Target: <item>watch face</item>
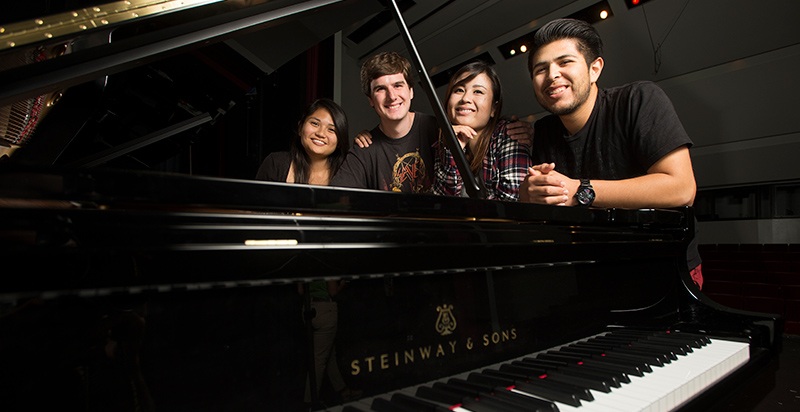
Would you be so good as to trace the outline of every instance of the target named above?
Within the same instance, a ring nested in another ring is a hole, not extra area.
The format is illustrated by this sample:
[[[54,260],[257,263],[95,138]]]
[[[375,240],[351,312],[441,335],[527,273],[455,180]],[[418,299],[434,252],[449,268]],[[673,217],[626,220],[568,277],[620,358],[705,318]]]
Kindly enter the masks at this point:
[[[577,199],[580,204],[585,205],[590,205],[593,201],[595,196],[594,191],[590,188],[581,188],[577,193]]]

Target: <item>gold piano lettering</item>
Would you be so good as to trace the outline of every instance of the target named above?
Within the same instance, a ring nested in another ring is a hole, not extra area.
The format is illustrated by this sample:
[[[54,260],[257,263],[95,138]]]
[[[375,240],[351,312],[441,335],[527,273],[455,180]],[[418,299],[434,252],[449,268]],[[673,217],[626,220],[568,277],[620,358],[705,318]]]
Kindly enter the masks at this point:
[[[441,344],[439,344],[436,353],[436,357],[439,357],[444,355],[445,353],[443,348]]]
[[[435,346],[431,345],[381,354],[351,361],[350,366],[350,374],[354,376],[364,373],[370,373],[411,364],[417,361],[416,355],[418,351],[420,361],[430,360],[434,358],[457,354],[459,346],[463,345],[468,350],[474,350],[475,342],[472,337],[467,337],[464,341],[456,340],[451,340],[444,343],[440,343]],[[517,339],[517,332],[515,327],[497,332],[483,334],[480,338],[484,347],[492,345],[502,344],[504,342]]]
[[[500,332],[494,332],[491,334],[485,334],[482,336],[483,340],[483,346],[487,346],[491,343],[496,344],[507,341],[517,339],[516,330],[517,329],[513,328],[509,330],[504,330]]]
[[[419,350],[421,355],[421,359],[426,359],[430,358],[431,352],[431,347],[429,346],[427,347],[420,347]]]

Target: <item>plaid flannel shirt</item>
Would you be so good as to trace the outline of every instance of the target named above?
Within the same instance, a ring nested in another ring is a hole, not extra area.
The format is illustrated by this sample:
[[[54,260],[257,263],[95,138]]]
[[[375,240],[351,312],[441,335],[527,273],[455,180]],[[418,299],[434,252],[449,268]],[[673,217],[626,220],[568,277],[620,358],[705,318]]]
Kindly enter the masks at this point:
[[[519,186],[526,174],[528,169],[533,163],[525,147],[508,136],[507,131],[508,121],[504,120],[499,122],[490,139],[489,148],[486,156],[483,160],[482,177],[486,190],[486,198],[492,200],[519,201]],[[433,187],[433,193],[443,195],[460,196],[462,192],[463,182],[452,154],[441,139],[434,143],[435,157],[435,179]]]

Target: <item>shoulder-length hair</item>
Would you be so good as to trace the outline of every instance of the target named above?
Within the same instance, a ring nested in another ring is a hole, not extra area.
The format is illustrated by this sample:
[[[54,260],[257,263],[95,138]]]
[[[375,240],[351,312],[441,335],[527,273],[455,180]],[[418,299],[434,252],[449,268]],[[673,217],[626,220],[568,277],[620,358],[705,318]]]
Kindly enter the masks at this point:
[[[467,145],[466,155],[469,162],[471,171],[476,174],[482,169],[484,159],[487,154],[491,136],[498,124],[502,110],[502,102],[503,98],[502,87],[498,76],[494,68],[490,65],[482,61],[476,61],[465,65],[452,75],[448,87],[446,95],[447,102],[457,86],[461,86],[467,83],[482,73],[486,75],[491,81],[492,98],[495,115],[490,118],[488,123],[477,138],[478,140],[477,148],[474,153]],[[449,107],[447,112],[449,115]]]
[[[349,150],[349,138],[348,123],[346,115],[343,109],[338,104],[331,100],[326,98],[322,98],[315,101],[307,107],[298,123],[295,139],[294,137],[290,150],[292,162],[294,166],[294,179],[296,183],[308,183],[310,172],[310,160],[308,155],[302,145],[300,136],[304,124],[308,118],[315,112],[320,109],[325,109],[331,116],[333,120],[337,139],[337,145],[335,150],[327,159],[329,170],[329,177],[332,177],[337,172]]]

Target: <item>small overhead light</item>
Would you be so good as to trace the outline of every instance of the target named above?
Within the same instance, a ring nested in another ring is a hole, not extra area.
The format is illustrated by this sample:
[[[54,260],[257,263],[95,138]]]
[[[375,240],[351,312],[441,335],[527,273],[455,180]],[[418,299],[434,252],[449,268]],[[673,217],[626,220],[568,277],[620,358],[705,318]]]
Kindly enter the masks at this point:
[[[585,21],[592,24],[605,20],[613,16],[613,12],[607,0],[603,0],[598,2],[566,17]]]
[[[523,53],[527,52],[527,48],[526,45],[521,45],[520,47],[520,51]]]
[[[626,5],[629,9],[638,6],[642,5],[650,1],[651,0],[625,0]]]
[[[512,49],[509,52],[510,55],[513,56],[516,54],[516,50]]]

